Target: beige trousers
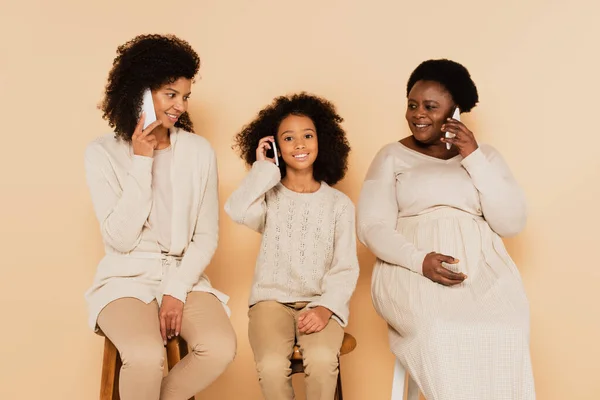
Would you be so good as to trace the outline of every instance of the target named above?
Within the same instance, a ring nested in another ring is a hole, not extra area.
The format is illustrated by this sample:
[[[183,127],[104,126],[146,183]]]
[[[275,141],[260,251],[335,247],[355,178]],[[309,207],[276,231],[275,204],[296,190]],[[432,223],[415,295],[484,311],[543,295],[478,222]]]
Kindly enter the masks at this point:
[[[303,310],[307,303],[282,304],[274,301],[263,301],[252,306],[249,311],[249,340],[253,351],[261,389],[266,400],[293,400],[294,396],[291,379],[290,359],[295,343],[299,345],[303,358],[307,400],[332,400],[335,394],[338,372],[340,348],[343,340],[344,331],[337,321],[331,319],[326,327],[320,332],[309,334],[298,333],[297,322],[297,317]]]
[[[202,292],[190,292],[184,307],[180,335],[185,339],[190,347],[190,352],[163,379],[163,372],[165,361],[165,352],[160,330],[158,314],[159,309],[156,300],[148,304],[134,298],[123,298],[113,301],[103,309],[98,318],[98,325],[106,337],[110,339],[119,351],[123,364],[120,373],[119,393],[122,400],[186,400],[207,387],[222,374],[235,355],[236,349],[236,337],[228,317],[222,305],[213,294]]]

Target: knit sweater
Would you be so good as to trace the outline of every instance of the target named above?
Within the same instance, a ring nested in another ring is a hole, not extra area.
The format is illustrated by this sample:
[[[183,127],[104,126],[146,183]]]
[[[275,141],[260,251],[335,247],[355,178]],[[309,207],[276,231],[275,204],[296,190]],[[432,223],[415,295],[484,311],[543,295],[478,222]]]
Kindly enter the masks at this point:
[[[255,267],[255,272],[249,302],[250,306],[260,301],[273,300],[282,303],[307,301],[309,309],[319,306],[325,307],[333,312],[333,317],[343,326],[347,326],[349,311],[349,301],[355,289],[359,273],[359,268],[356,249],[355,218],[354,205],[347,196],[323,182],[315,193],[298,193],[288,189],[280,183],[281,175],[278,167],[268,161],[257,161],[239,187],[226,202],[225,211],[236,222],[247,226],[263,235],[260,252]]]

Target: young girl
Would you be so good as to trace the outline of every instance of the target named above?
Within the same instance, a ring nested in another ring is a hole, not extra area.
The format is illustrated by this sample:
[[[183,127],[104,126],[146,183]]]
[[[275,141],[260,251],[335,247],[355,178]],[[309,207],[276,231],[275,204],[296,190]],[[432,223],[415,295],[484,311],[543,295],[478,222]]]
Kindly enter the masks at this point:
[[[260,254],[256,263],[255,275],[249,302],[249,340],[254,353],[260,384],[266,400],[290,400],[294,398],[291,382],[290,358],[296,342],[302,351],[306,376],[307,400],[330,400],[334,397],[338,370],[338,357],[349,312],[349,300],[355,288],[359,270],[356,250],[354,206],[349,198],[331,186],[344,177],[350,148],[341,125],[342,120],[331,103],[321,98],[303,93],[276,99],[235,137],[242,157],[252,169],[240,186],[227,201],[225,210],[235,221],[263,234]],[[276,147],[279,166],[275,164],[275,154],[268,154]]]
[[[213,382],[233,359],[237,340],[224,307],[228,297],[211,287],[203,272],[210,261],[217,246],[218,228],[218,202],[216,162],[214,151],[205,139],[195,134],[187,111],[193,77],[198,73],[200,59],[188,43],[173,36],[143,35],[119,47],[109,78],[101,108],[114,131],[96,139],[86,148],[85,159],[86,176],[96,214],[99,221],[106,254],[98,266],[92,287],[86,293],[90,327],[103,334],[115,344],[123,361],[120,377],[119,397],[124,400],[182,400],[190,398]],[[181,334],[192,349],[163,380],[164,345],[168,339]],[[144,129],[144,115],[138,121],[144,90],[150,89],[157,120]]]

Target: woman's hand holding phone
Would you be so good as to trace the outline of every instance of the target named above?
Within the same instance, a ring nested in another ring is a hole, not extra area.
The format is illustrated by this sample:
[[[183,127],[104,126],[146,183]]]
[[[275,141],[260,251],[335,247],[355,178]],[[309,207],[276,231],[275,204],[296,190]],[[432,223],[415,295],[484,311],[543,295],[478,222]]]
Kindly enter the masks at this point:
[[[450,118],[448,118],[445,124],[440,128],[445,132],[449,132],[454,135],[454,137],[448,138],[442,137],[441,141],[448,144],[448,143],[456,146],[461,156],[465,158],[478,148],[478,145],[473,133],[460,121]]]
[[[134,154],[136,155],[148,157],[153,157],[154,151],[158,143],[155,136],[151,132],[162,123],[160,120],[156,120],[145,129],[142,129],[145,118],[145,113],[143,113],[138,123],[132,136],[132,145]]]

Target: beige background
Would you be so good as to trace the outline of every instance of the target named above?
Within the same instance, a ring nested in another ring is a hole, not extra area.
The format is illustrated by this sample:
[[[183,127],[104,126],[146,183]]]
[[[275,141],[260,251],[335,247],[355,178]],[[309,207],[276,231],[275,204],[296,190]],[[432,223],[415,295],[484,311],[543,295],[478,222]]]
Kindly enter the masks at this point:
[[[480,140],[492,143],[502,152],[527,193],[531,215],[525,232],[506,242],[521,271],[531,303],[532,323],[532,354],[539,400],[600,399],[598,372],[600,325],[598,204],[600,173],[598,126],[600,7],[595,0],[419,1],[144,1],[140,0],[74,1],[0,1],[0,107],[2,122],[0,237],[1,248],[0,301],[0,399],[97,399],[99,387],[102,341],[87,329],[84,296],[102,252],[99,233],[84,180],[83,149],[92,138],[108,131],[96,108],[117,46],[140,32],[174,33],[190,41],[202,57],[201,79],[194,85],[190,111],[199,133],[208,138],[218,152],[222,203],[246,173],[242,164],[230,148],[232,135],[275,95],[304,89],[327,97],[338,105],[353,149],[349,174],[339,187],[356,201],[367,168],[377,149],[408,134],[404,117],[406,80],[414,67],[427,58],[449,57],[467,65],[479,87],[481,103],[465,120]],[[234,364],[198,399],[261,399],[246,334],[246,305],[259,236],[234,224],[222,213],[220,245],[209,272],[215,286],[231,295],[232,321],[238,334],[239,350]],[[385,323],[374,313],[368,291],[374,257],[360,246],[361,276],[353,301],[350,327],[359,344],[355,352],[341,359],[346,400],[384,400],[390,397],[393,358],[388,350]]]

